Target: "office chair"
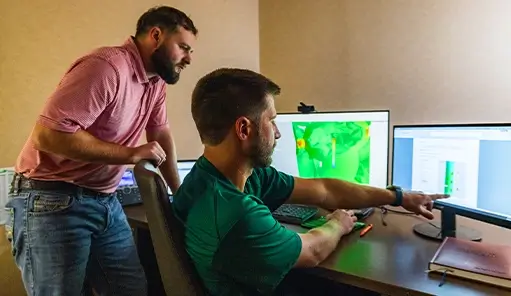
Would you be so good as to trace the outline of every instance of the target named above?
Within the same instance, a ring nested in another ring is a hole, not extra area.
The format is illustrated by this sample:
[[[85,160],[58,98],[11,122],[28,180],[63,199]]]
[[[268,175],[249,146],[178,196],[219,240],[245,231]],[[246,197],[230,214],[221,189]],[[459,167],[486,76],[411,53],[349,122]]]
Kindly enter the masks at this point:
[[[157,263],[166,294],[169,295],[194,295],[201,296],[206,294],[201,281],[185,248],[184,239],[184,228],[180,222],[174,214],[165,183],[154,165],[148,161],[141,161],[134,166],[134,173],[135,179],[140,191],[141,196],[145,209],[152,241],[157,259]]]

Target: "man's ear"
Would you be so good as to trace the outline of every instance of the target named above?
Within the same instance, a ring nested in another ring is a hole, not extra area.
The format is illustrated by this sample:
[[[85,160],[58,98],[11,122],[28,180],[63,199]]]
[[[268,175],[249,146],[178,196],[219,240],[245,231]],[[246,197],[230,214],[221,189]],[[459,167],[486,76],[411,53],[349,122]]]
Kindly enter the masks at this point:
[[[248,140],[251,129],[251,123],[249,119],[245,117],[241,117],[237,119],[235,124],[236,134],[239,139],[243,141]]]
[[[163,40],[163,31],[158,27],[153,27],[150,31],[149,33],[152,39],[155,41],[156,47],[158,47]]]

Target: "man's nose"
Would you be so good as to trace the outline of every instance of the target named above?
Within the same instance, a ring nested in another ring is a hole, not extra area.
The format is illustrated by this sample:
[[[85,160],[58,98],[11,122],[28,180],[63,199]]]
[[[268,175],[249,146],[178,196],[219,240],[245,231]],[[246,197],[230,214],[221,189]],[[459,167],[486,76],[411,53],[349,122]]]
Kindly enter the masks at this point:
[[[281,136],[281,134],[279,130],[278,131],[278,127],[275,131],[275,139],[279,139]]]
[[[183,61],[186,65],[190,65],[192,60],[192,55],[189,53],[185,55],[183,59]]]

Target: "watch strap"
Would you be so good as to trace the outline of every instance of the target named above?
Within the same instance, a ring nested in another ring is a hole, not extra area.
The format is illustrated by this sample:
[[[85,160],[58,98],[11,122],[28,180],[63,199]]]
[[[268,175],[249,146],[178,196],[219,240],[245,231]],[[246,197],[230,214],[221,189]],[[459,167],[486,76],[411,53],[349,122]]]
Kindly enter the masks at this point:
[[[395,192],[396,198],[394,202],[394,203],[391,204],[391,206],[401,206],[403,202],[403,193],[402,189],[399,186],[391,185],[387,187],[387,189]]]

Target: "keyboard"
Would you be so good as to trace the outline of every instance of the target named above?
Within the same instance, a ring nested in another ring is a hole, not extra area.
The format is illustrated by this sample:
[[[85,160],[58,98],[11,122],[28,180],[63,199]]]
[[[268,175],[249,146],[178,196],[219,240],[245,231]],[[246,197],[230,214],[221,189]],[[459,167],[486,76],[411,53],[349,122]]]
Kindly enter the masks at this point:
[[[318,213],[318,209],[315,207],[303,205],[291,204],[284,204],[272,212],[273,217],[280,222],[298,225],[300,225],[311,218]]]
[[[285,223],[300,225],[304,223],[313,217],[318,213],[318,209],[315,207],[303,205],[291,204],[283,204],[272,213],[273,217],[279,221]],[[352,210],[358,221],[364,220],[374,212],[374,208],[363,208],[361,209],[356,209]]]

